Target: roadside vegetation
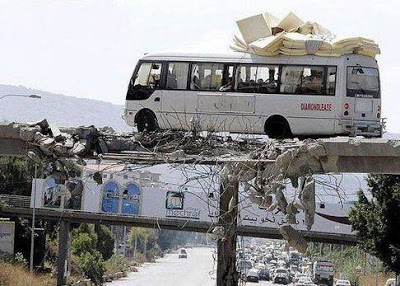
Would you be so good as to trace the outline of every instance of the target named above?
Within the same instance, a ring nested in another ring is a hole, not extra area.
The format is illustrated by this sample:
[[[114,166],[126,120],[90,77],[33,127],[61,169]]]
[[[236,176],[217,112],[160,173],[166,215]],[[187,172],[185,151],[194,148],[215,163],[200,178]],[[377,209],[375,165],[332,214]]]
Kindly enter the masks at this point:
[[[31,274],[28,269],[26,260],[21,253],[16,253],[15,256],[6,255],[1,257],[3,258],[0,261],[0,286],[12,285],[19,286],[23,286],[27,285],[27,281],[29,281],[29,285],[34,286],[50,286],[55,285],[55,278],[48,275],[41,275]]]

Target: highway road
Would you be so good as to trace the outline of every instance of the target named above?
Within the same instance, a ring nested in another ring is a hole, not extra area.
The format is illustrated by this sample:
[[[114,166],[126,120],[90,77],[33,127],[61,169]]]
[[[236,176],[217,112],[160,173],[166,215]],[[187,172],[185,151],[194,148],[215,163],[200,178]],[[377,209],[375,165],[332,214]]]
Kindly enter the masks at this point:
[[[178,253],[168,254],[163,258],[158,259],[156,263],[151,263],[147,264],[143,267],[140,267],[138,272],[129,274],[128,277],[110,283],[106,283],[107,286],[128,286],[135,285],[158,286],[215,286],[216,282],[215,277],[216,264],[213,259],[214,249],[210,248],[192,248],[187,249],[188,255],[187,259],[178,259]],[[259,283],[246,283],[246,285],[273,285],[269,282],[263,281]]]
[[[215,249],[211,248],[192,248],[187,249],[188,257],[187,259],[178,259],[178,253],[168,254],[163,258],[159,259],[154,263],[147,264],[143,267],[140,267],[138,272],[129,274],[128,277],[105,284],[111,286],[145,285],[148,286],[184,286],[188,285],[193,286],[214,286],[216,282],[215,278],[216,274],[213,270],[216,270],[216,264],[214,265],[213,253]]]

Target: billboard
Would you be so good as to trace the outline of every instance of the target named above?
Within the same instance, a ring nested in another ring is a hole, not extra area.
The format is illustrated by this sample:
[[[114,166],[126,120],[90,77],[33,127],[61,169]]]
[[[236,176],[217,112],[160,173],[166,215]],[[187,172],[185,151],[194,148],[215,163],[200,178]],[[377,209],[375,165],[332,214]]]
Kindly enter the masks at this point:
[[[168,219],[178,219],[217,223],[219,214],[219,191],[210,192],[195,188],[180,190],[182,189],[150,184],[141,186],[138,181],[130,179],[118,181],[115,177],[105,181],[100,185],[90,182],[84,184],[79,203],[79,210],[96,213],[106,213]],[[315,222],[310,231],[335,234],[352,234],[350,225],[347,217],[352,204],[344,203],[332,203],[316,202]],[[238,225],[277,228],[286,223],[285,215],[277,208],[271,211],[252,203],[245,191],[240,191],[239,198],[239,210]],[[69,203],[73,195],[69,194],[63,186],[55,186],[51,180],[45,179],[37,179],[37,186],[36,207],[53,208],[67,208],[73,204]],[[292,227],[301,230],[307,230],[304,220],[304,214],[301,212],[296,215],[297,224]]]
[[[336,234],[346,234],[350,235],[353,234],[352,232],[350,223],[348,219],[348,214],[353,204],[351,203],[334,203],[316,202],[316,207],[314,221],[311,231]],[[246,226],[269,227],[277,228],[286,223],[286,219],[285,215],[278,207],[272,211],[254,204],[250,200],[245,194],[241,194],[241,200],[240,215],[238,219],[238,224]],[[296,216],[296,223],[293,227],[298,230],[307,230],[304,217],[304,212],[300,211]]]
[[[166,189],[144,188],[143,192],[142,211],[140,215],[150,217],[169,218],[191,220],[209,222],[217,222],[219,211],[219,201],[213,193],[209,193],[202,191],[188,191],[186,190],[182,191]]]
[[[15,222],[9,221],[0,220],[0,256],[4,254],[14,254],[14,248],[15,228]]]

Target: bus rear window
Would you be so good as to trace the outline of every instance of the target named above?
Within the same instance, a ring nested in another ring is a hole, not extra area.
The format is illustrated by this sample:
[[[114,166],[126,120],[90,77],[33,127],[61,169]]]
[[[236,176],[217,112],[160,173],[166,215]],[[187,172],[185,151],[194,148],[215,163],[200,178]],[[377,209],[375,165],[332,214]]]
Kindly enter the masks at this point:
[[[347,67],[347,96],[350,97],[373,98],[380,98],[380,93],[379,74],[378,69],[358,66],[354,67]]]

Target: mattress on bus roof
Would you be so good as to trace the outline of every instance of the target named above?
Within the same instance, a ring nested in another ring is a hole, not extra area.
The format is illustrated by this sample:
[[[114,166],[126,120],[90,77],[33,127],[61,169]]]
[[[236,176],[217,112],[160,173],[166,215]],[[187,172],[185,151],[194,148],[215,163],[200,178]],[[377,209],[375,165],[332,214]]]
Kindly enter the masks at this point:
[[[315,22],[304,22],[298,17],[294,13],[290,13],[281,20],[270,13],[266,13],[253,16],[237,21],[238,28],[243,38],[241,38],[235,35],[231,47],[234,51],[246,52],[266,56],[273,56],[278,54],[291,55],[304,55],[313,54],[321,56],[339,56],[350,53],[356,53],[374,57],[380,53],[379,45],[372,40],[358,36],[345,38],[335,38],[328,29]]]

